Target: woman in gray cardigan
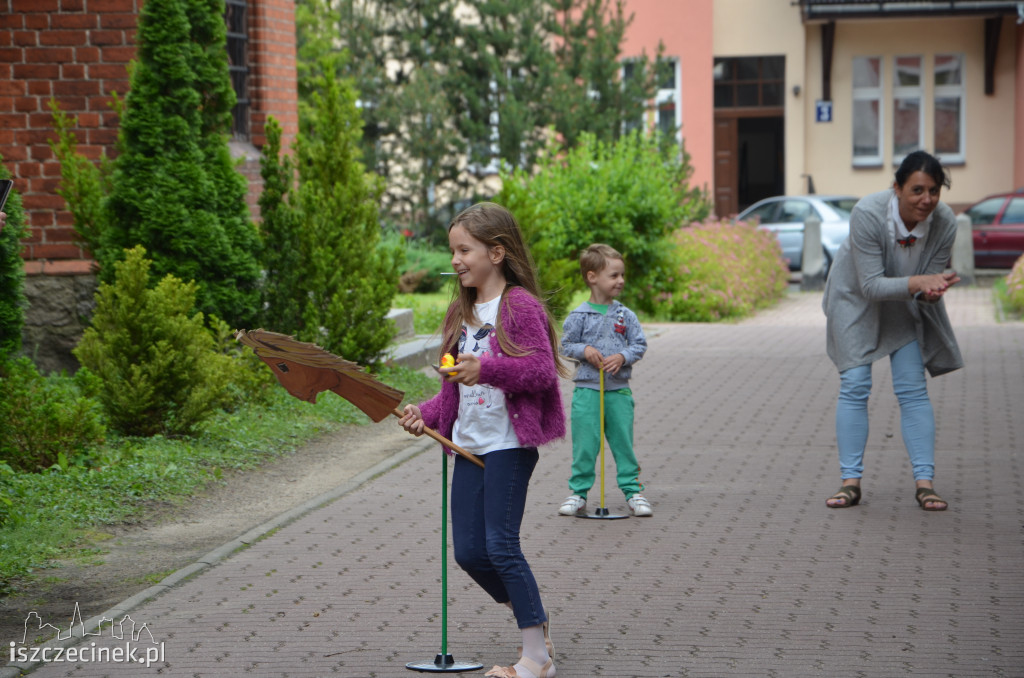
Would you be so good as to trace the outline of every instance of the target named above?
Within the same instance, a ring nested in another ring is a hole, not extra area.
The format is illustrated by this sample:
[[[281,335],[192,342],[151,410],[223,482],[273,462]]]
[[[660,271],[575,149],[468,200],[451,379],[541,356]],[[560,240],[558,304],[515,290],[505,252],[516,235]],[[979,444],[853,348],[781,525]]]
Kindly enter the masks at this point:
[[[839,250],[826,283],[822,306],[827,317],[827,352],[841,374],[836,416],[836,430],[842,488],[825,502],[829,508],[848,508],[860,503],[864,451],[868,435],[867,404],[871,389],[871,365],[887,355],[890,359],[894,391],[899,402],[902,434],[917,485],[916,500],[924,511],[944,511],[948,505],[934,491],[935,420],[926,385],[925,369],[934,377],[962,367],[962,359],[941,298],[947,289],[961,279],[953,272],[944,273],[956,234],[955,216],[948,206],[939,202],[941,187],[951,185],[939,161],[921,150],[907,156],[896,172],[894,188],[867,196],[858,202],[851,215],[850,235]]]

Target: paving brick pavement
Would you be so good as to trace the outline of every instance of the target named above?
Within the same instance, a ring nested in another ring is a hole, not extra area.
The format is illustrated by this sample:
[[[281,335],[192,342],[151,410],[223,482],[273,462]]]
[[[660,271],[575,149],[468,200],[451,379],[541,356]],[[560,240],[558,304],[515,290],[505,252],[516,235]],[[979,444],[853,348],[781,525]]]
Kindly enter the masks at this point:
[[[777,307],[738,324],[652,326],[649,355],[635,369],[637,449],[655,516],[607,522],[560,517],[555,512],[567,492],[570,451],[568,440],[543,448],[523,526],[524,542],[550,614],[559,677],[667,678],[701,676],[1024,676],[1024,500],[1021,453],[1024,449],[1024,323],[994,323],[988,289],[953,289],[947,298],[968,367],[929,383],[938,418],[937,487],[952,505],[945,513],[926,513],[917,507],[886,365],[876,366],[864,500],[856,509],[828,510],[823,501],[839,485],[833,423],[838,378],[825,353],[820,294],[792,293]],[[440,458],[433,444],[416,444],[425,450],[327,505],[310,512],[130,611],[163,647],[163,658],[149,667],[105,662],[50,663],[32,676],[342,676],[349,678],[410,676],[406,662],[432,660],[440,645]],[[508,610],[492,603],[452,562],[449,566],[448,649],[461,661],[510,664],[519,638]],[[626,511],[610,468],[605,493],[611,511]],[[105,636],[78,647],[108,647],[120,643]]]

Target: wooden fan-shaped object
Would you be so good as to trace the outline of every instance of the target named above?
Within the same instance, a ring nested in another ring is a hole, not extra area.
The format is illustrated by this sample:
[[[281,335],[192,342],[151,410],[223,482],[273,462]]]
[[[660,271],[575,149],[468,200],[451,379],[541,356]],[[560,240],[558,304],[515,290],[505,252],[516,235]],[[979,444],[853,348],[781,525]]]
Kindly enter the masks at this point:
[[[250,331],[237,330],[235,340],[253,349],[257,356],[271,368],[279,383],[293,396],[301,400],[315,403],[318,394],[324,391],[332,391],[357,407],[375,422],[379,422],[389,415],[404,416],[399,409],[404,393],[383,383],[364,371],[358,364],[339,357],[312,343],[299,341],[288,335],[259,329]],[[424,432],[430,437],[482,467],[482,460],[458,446],[428,426]]]

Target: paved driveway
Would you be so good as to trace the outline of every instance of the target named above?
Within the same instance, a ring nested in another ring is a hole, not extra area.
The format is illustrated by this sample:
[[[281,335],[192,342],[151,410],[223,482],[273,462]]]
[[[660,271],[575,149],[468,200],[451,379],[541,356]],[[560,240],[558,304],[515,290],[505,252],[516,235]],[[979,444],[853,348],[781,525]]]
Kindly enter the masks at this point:
[[[820,294],[792,294],[777,308],[735,325],[666,325],[651,328],[650,352],[633,374],[637,406],[637,446],[654,518],[602,521],[558,517],[555,511],[567,492],[569,441],[545,447],[533,483],[523,538],[550,613],[559,678],[734,676],[1024,676],[1024,499],[1021,456],[1024,438],[1024,323],[994,324],[988,289],[953,289],[947,299],[968,367],[929,383],[938,418],[937,487],[952,506],[946,513],[927,513],[917,509],[887,365],[877,364],[863,505],[849,510],[828,510],[823,502],[839,485],[832,424],[838,378],[825,353]],[[137,625],[146,624],[163,656],[150,667],[105,661],[49,664],[32,676],[410,676],[405,662],[431,661],[441,646],[440,458],[434,445],[416,444],[401,456],[408,460],[219,562],[129,612]],[[448,649],[460,661],[511,664],[519,639],[508,610],[493,603],[452,563],[449,567]],[[615,512],[626,510],[609,469],[606,504]],[[117,647],[107,633],[78,647]]]

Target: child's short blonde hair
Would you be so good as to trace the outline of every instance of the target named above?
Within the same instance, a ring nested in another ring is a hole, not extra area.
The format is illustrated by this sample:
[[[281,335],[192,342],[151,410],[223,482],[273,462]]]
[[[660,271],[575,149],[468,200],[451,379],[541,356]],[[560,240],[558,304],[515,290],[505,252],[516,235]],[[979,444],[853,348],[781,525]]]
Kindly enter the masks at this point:
[[[580,266],[581,274],[586,282],[588,272],[593,272],[598,273],[605,267],[609,259],[623,260],[623,256],[616,250],[608,245],[600,243],[595,243],[587,247],[580,255]]]

